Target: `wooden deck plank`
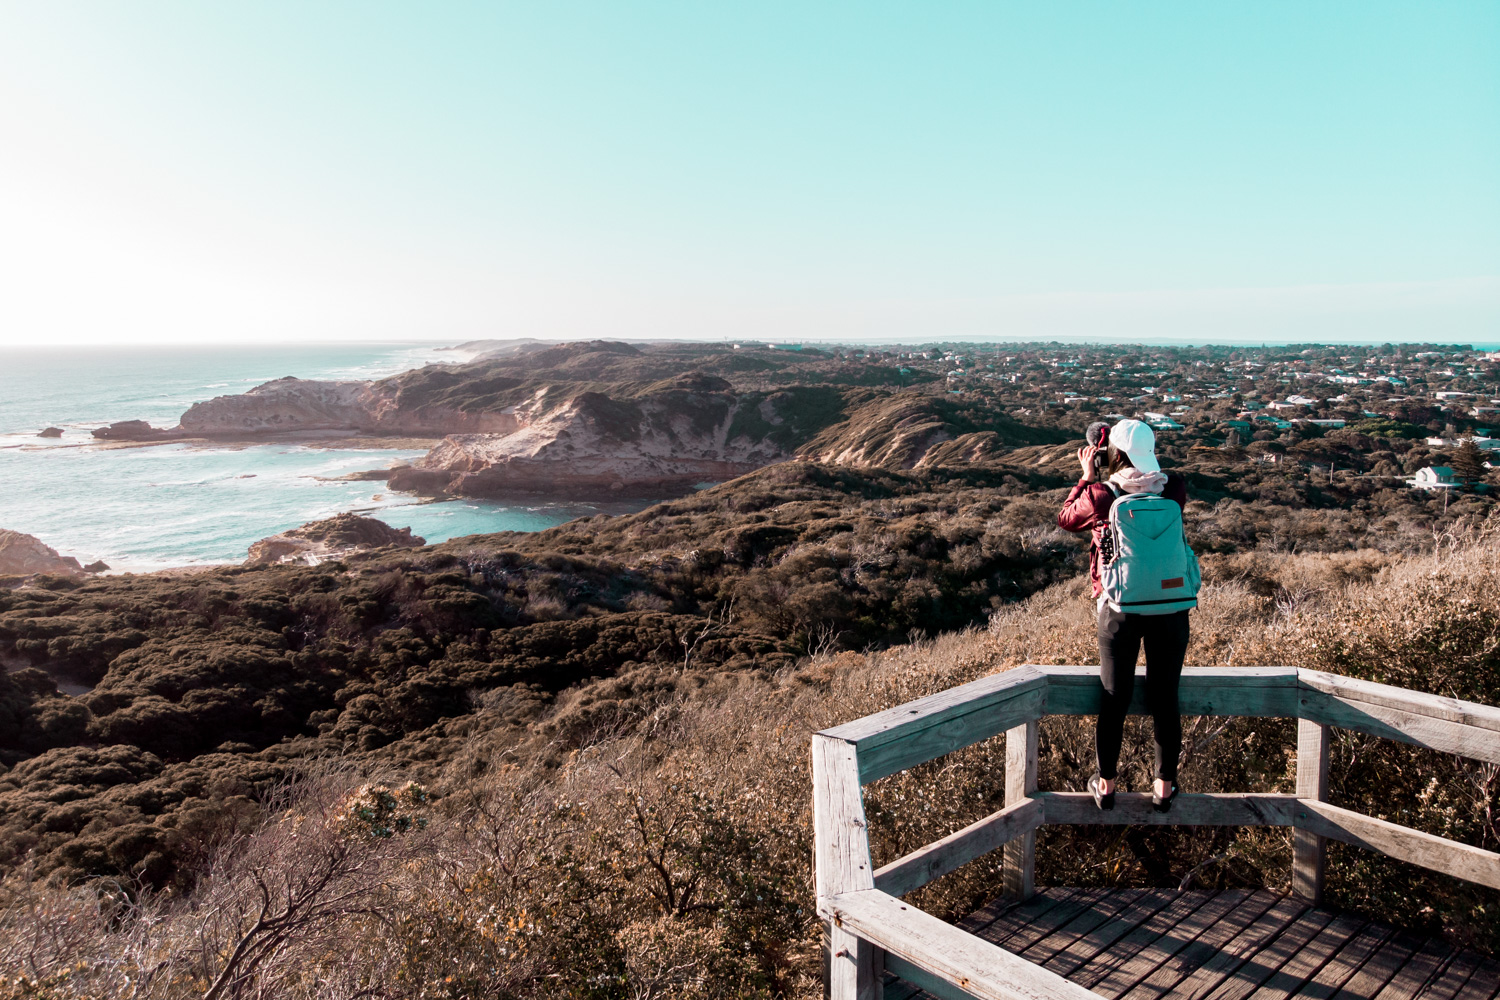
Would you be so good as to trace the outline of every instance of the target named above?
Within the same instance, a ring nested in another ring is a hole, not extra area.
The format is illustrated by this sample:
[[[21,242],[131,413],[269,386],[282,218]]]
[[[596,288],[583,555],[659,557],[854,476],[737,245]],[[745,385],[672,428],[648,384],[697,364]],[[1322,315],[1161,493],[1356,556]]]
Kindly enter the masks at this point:
[[[1500,963],[1490,959],[1482,959],[1460,996],[1464,1000],[1493,1000],[1500,992]],[[1484,989],[1488,986],[1488,994]]]
[[[1024,903],[997,900],[964,918],[958,926],[1032,963],[1039,972],[1111,1000],[1430,1000],[1500,1000],[1500,963],[1430,938],[1351,914],[1339,914],[1263,890],[1191,891],[1046,888]],[[887,1000],[940,1000],[965,994],[899,962],[894,964],[921,980],[925,975],[929,992],[887,976]]]
[[[958,922],[958,926],[993,943],[999,943],[998,939],[1026,926],[1041,922],[1050,911],[1082,894],[1084,890],[1077,888],[1051,888],[1041,890],[1031,900],[1019,901],[999,897],[990,904]]]
[[[1015,952],[1034,964],[1046,967],[1051,960],[1067,952],[1085,935],[1114,918],[1147,894],[1146,890],[1131,889],[1111,892],[1096,901],[1090,908],[1079,913],[1070,921],[1022,950]]]
[[[1438,976],[1456,955],[1456,950],[1440,938],[1428,938],[1392,980],[1376,995],[1376,1000],[1412,1000],[1430,980]]]
[[[1004,938],[992,937],[990,933],[981,935],[984,939],[1017,954],[1089,910],[1098,902],[1106,896],[1109,890],[1099,889],[1088,889],[1078,893],[1060,905],[1049,910],[1033,922],[1017,927],[1007,928],[1008,932]],[[997,929],[999,921],[992,929]]]
[[[1205,931],[1193,945],[1165,963],[1145,979],[1133,985],[1121,1000],[1154,1000],[1169,995],[1176,1000],[1200,1000],[1308,911],[1310,905],[1300,899],[1279,897],[1265,889],[1252,894],[1251,901]]]
[[[1287,927],[1266,946],[1253,954],[1211,992],[1206,995],[1210,1000],[1243,1000],[1278,973],[1291,958],[1300,952],[1333,920],[1334,914],[1328,911],[1315,909],[1305,913]]]
[[[1360,932],[1368,923],[1366,919],[1350,914],[1338,914],[1299,949],[1287,959],[1277,971],[1247,995],[1252,1000],[1283,1000],[1296,994],[1352,937]]]
[[[1214,905],[1215,894],[1207,891],[1179,892],[1172,890],[1158,890],[1137,901],[1135,905],[1086,935],[1066,954],[1053,963],[1053,970],[1092,988],[1092,981],[1103,977],[1120,964],[1129,962],[1134,956],[1183,920],[1195,914],[1201,907]]]
[[[999,924],[1002,928],[1009,927],[1013,930],[1040,919],[1046,912],[1065,903],[1078,895],[1083,889],[1044,889],[1029,900],[1008,900],[1004,897],[999,897],[959,921],[959,927],[988,941],[994,925]],[[1008,933],[996,927],[995,934]]]
[[[1448,964],[1426,983],[1416,995],[1416,1000],[1456,1000],[1463,995],[1463,989],[1480,964],[1483,957],[1473,952],[1456,950]]]
[[[1056,903],[1040,894],[1031,901],[1022,902],[998,897],[985,906],[967,915],[956,922],[956,926],[970,933],[978,933],[1016,907],[1033,903]]]
[[[1134,955],[1130,962],[1084,983],[1092,990],[1107,997],[1121,997],[1145,982],[1161,983],[1165,994],[1221,952],[1222,948],[1274,906],[1278,899],[1270,892],[1217,892],[1211,904],[1206,904]]]
[[[1177,893],[1171,890],[1153,890],[1145,893],[1131,904],[1078,938],[1070,948],[1056,956],[1047,964],[1052,970],[1082,984],[1085,972],[1091,970],[1094,963],[1105,963],[1117,957],[1126,957],[1122,952],[1133,954],[1141,947],[1140,940],[1159,933],[1166,912],[1173,911],[1172,921],[1180,919],[1207,901],[1206,894]]]
[[[1167,907],[1157,912],[1129,933],[1092,958],[1070,978],[1107,997],[1117,997],[1154,972],[1161,964],[1193,943],[1201,933],[1221,920],[1249,896],[1248,891],[1214,892],[1200,890],[1196,902],[1190,893],[1182,893]]]
[[[1401,974],[1425,943],[1424,939],[1408,932],[1398,931],[1361,965],[1357,972],[1332,996],[1331,1000],[1370,1000]]]
[[[1371,923],[1346,941],[1342,946],[1309,980],[1295,996],[1327,1000],[1352,980],[1379,951],[1389,948],[1397,933],[1393,928],[1378,923]]]

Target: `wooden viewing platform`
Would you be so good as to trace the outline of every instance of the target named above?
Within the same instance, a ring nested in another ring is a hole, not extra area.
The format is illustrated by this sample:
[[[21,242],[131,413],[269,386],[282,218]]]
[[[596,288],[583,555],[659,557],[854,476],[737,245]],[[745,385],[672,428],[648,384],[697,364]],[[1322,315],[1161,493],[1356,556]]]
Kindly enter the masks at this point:
[[[1012,1000],[1187,997],[1209,1000],[1303,996],[1349,1000],[1492,1000],[1500,991],[1500,964],[1375,922],[1320,908],[1327,837],[1480,884],[1500,889],[1500,855],[1326,803],[1329,728],[1344,728],[1500,765],[1500,709],[1299,668],[1188,668],[1183,674],[1180,705],[1183,715],[1275,717],[1299,719],[1295,794],[1181,794],[1168,814],[1155,813],[1146,794],[1119,794],[1114,811],[1099,811],[1088,794],[1044,792],[1036,789],[1037,721],[1046,714],[1097,714],[1100,696],[1097,668],[1023,666],[818,733],[812,746],[817,907],[828,928],[831,1000],[925,997]],[[1293,831],[1293,893],[1071,889],[1034,889],[1035,830],[1046,824],[1279,826]],[[860,786],[1002,733],[1006,734],[1006,808],[876,870],[872,864]],[[902,901],[903,895],[992,851],[1003,849],[1005,897],[952,926]],[[1144,684],[1137,684],[1131,712],[1144,714]]]

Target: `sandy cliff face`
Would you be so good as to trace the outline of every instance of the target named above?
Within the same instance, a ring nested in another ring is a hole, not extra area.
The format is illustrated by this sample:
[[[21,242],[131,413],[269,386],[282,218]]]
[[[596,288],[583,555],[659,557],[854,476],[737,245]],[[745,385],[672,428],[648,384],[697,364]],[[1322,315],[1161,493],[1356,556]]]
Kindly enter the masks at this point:
[[[700,379],[632,399],[616,399],[597,392],[570,393],[556,389],[541,389],[530,399],[509,409],[516,426],[510,433],[451,435],[411,468],[398,470],[389,481],[393,488],[462,495],[499,495],[518,491],[595,493],[632,488],[670,488],[735,477],[790,456],[783,448],[762,436],[743,432],[741,418],[749,407],[759,416],[760,400],[746,401],[720,379]]]

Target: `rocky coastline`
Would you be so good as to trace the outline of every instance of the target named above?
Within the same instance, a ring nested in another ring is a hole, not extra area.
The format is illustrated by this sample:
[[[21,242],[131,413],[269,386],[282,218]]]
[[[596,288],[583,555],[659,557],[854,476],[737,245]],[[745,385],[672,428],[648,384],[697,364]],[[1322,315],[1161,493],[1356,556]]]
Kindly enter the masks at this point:
[[[458,365],[431,365],[377,381],[281,379],[191,405],[173,428],[156,428],[141,420],[119,422],[93,432],[98,441],[116,446],[195,441],[248,444],[287,440],[347,447],[357,438],[366,447],[420,442],[428,453],[409,465],[367,471],[360,478],[385,480],[392,489],[428,496],[502,497],[523,494],[573,498],[681,495],[704,483],[729,480],[780,462],[797,459],[860,467],[922,468],[937,464],[985,463],[1037,437],[1003,415],[988,412],[979,423],[948,397],[908,385],[910,375],[892,376],[898,384],[873,384],[867,368],[847,377],[833,360],[817,351],[749,353],[707,345],[641,348],[621,343],[592,342],[561,345],[520,345]]]
[[[378,381],[275,379],[243,393],[218,397],[189,406],[174,428],[158,428],[142,420],[120,421],[91,432],[100,443],[121,446],[174,442],[257,443],[286,440],[346,445],[354,437],[367,445],[421,438],[429,453],[410,466],[370,471],[361,478],[386,479],[391,488],[431,496],[495,497],[521,493],[573,497],[682,494],[700,483],[724,481],[791,458],[801,444],[846,415],[843,394],[801,386],[779,391],[745,385],[700,369],[701,356],[656,355],[625,344],[595,342],[514,352],[462,365],[434,365]]]

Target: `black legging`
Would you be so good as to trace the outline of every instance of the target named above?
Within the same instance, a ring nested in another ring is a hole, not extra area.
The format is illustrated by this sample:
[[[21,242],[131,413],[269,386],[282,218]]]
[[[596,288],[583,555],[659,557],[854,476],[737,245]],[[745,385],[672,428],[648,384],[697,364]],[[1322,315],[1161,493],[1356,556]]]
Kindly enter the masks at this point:
[[[1103,697],[1095,735],[1099,773],[1105,779],[1116,779],[1124,722],[1132,697],[1138,653],[1144,640],[1147,667],[1146,704],[1154,719],[1156,777],[1172,782],[1176,780],[1182,742],[1182,729],[1178,703],[1178,689],[1189,636],[1188,610],[1164,615],[1125,614],[1102,607],[1097,618]]]

